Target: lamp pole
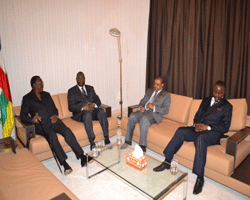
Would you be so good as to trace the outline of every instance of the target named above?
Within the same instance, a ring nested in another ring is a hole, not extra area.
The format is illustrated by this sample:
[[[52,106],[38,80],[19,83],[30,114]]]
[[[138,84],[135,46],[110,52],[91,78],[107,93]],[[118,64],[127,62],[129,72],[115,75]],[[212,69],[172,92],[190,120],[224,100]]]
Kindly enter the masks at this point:
[[[122,103],[123,105],[122,96],[122,60],[121,49],[121,45],[120,38],[121,34],[119,30],[115,28],[113,28],[109,30],[109,33],[113,36],[117,37],[118,47],[119,60],[120,66],[120,101],[119,103],[121,107],[121,116],[117,118],[123,119],[122,118]]]

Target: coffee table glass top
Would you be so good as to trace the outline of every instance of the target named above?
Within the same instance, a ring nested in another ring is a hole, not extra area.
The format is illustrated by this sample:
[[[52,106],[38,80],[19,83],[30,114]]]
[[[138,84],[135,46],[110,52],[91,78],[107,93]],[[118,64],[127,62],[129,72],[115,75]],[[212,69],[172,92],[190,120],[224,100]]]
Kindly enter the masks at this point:
[[[119,150],[119,147],[116,143],[111,150],[105,148],[101,150],[100,155],[93,159],[105,168],[109,170],[126,182],[134,187],[151,198],[157,199],[163,196],[167,193],[186,178],[187,174],[179,169],[177,175],[172,175],[169,170],[165,170],[161,172],[154,172],[153,169],[162,163],[162,162],[155,159],[146,154],[147,160],[147,165],[145,169],[141,170],[135,168],[127,164],[126,163],[126,154],[134,150],[131,146],[123,150]],[[118,158],[120,154],[120,159]]]

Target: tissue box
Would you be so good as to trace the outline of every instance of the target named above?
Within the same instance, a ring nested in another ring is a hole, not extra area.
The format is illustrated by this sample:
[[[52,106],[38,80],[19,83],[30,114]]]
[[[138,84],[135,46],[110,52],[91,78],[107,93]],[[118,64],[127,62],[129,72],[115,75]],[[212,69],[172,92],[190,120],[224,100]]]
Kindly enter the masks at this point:
[[[147,157],[143,156],[139,159],[138,159],[134,157],[133,156],[133,152],[130,152],[126,154],[126,163],[140,170],[144,169],[147,165]]]

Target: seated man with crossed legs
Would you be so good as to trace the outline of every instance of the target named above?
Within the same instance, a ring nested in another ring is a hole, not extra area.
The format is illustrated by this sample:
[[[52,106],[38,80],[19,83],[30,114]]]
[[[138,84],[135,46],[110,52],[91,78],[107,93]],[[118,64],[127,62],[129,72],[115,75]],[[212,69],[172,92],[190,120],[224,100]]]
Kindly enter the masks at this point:
[[[195,148],[195,155],[193,167],[193,173],[197,174],[197,179],[194,187],[193,194],[199,194],[202,190],[204,183],[204,168],[206,163],[207,149],[208,146],[220,144],[220,139],[224,133],[228,132],[231,123],[232,113],[232,105],[224,98],[225,92],[226,87],[224,81],[217,81],[214,86],[213,91],[213,96],[211,97],[204,98],[194,118],[194,125],[190,127],[181,127],[177,130],[175,134],[163,152],[165,156],[165,162],[158,166],[153,169],[156,172],[162,171],[166,169],[170,169],[169,163],[170,163],[174,155],[181,147],[184,141],[190,142],[194,142]]]

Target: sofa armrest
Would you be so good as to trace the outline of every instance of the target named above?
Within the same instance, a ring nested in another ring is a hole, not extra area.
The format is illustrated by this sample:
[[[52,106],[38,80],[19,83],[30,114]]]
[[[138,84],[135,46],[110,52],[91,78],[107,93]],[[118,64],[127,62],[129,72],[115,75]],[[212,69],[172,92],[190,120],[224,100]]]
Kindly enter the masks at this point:
[[[226,152],[228,154],[233,156],[234,158],[234,165],[233,170],[235,170],[235,165],[237,150],[238,144],[247,137],[250,133],[250,127],[247,127],[237,132],[231,136],[227,139]]]
[[[35,125],[32,123],[23,123],[20,118],[20,116],[15,116],[15,120],[16,122],[15,126],[16,132],[16,137],[23,146],[24,147],[29,148],[30,139],[35,137]],[[18,126],[17,124],[18,122]]]
[[[100,108],[103,108],[105,110],[106,114],[107,117],[111,117],[111,107],[107,105],[103,104],[102,105],[101,103]]]
[[[134,105],[130,106],[128,108],[128,116],[129,118],[130,114],[139,108],[139,104]]]

